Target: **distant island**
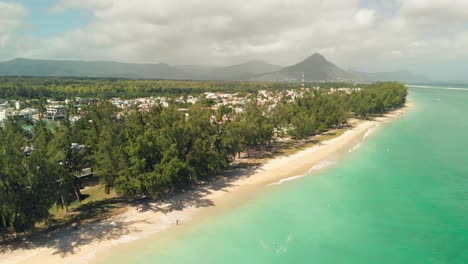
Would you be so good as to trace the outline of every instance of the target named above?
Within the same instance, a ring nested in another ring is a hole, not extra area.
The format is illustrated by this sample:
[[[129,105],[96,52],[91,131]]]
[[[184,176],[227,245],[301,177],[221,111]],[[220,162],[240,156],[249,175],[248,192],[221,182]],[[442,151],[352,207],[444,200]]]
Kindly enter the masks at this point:
[[[16,59],[0,63],[0,76],[32,76],[79,77],[85,77],[145,79],[201,80],[242,81],[267,81],[296,82],[301,80],[304,72],[305,81],[343,81],[352,82],[377,81],[424,82],[429,80],[424,76],[416,75],[408,71],[398,70],[400,71],[369,73],[341,69],[320,54],[316,53],[302,61],[292,66],[284,67],[261,61],[251,61],[235,65],[222,67],[200,66],[195,65],[187,66],[172,66],[164,63],[154,64],[138,64],[103,61],[82,61],[48,60]]]

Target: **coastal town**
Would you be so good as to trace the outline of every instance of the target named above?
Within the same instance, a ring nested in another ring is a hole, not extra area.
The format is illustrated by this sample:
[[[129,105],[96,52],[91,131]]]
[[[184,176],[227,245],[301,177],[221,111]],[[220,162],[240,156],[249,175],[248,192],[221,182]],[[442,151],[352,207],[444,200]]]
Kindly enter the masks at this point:
[[[0,264],[294,264],[298,263],[345,264],[468,264],[468,74],[468,0],[269,0],[261,1],[165,0],[0,0]]]
[[[0,156],[5,153],[11,157],[0,170],[3,182],[16,188],[5,192],[4,211],[7,216],[10,209],[21,210],[20,220],[8,218],[0,231],[9,250],[8,259],[22,256],[15,241],[23,235],[34,240],[33,229],[48,235],[53,230],[59,230],[44,241],[56,241],[62,248],[67,243],[64,238],[80,239],[86,237],[99,244],[71,245],[58,251],[63,255],[79,249],[81,253],[63,256],[54,254],[48,261],[59,264],[64,259],[72,262],[93,250],[100,249],[115,239],[143,238],[161,228],[187,224],[194,212],[211,212],[215,203],[222,202],[228,194],[251,193],[263,186],[277,185],[317,167],[328,166],[325,159],[351,149],[370,129],[403,113],[407,92],[405,87],[398,83],[373,83],[375,84],[326,87],[300,85],[294,89],[260,89],[249,92],[238,88],[228,92],[224,89],[173,95],[151,95],[132,98],[71,96],[61,100],[28,98],[20,100],[5,100],[1,102],[2,124],[0,131],[1,147]],[[143,232],[126,231],[114,224],[117,220],[128,227]],[[19,206],[32,199],[36,200],[34,209]],[[353,127],[347,126],[348,118],[354,118]],[[49,247],[40,247],[48,257]],[[30,259],[31,251],[25,251],[24,256]],[[144,207],[158,209],[140,210]]]
[[[215,110],[222,106],[228,108],[237,113],[244,112],[246,103],[254,99],[259,106],[267,106],[268,111],[272,109],[280,102],[285,101],[291,103],[297,98],[301,97],[312,90],[320,90],[319,86],[311,88],[292,89],[286,90],[260,90],[255,94],[249,93],[243,96],[239,93],[215,92],[207,92],[203,93],[198,96],[192,95],[185,95],[177,97],[159,96],[142,97],[131,99],[111,98],[106,100],[121,110],[120,114],[124,114],[126,110],[136,108],[142,111],[147,111],[152,107],[156,105],[167,107],[172,103],[178,106],[179,111],[187,111],[187,108],[195,104],[200,103],[213,110]],[[62,121],[67,116],[72,123],[86,115],[86,108],[90,105],[103,100],[98,98],[90,98],[74,97],[63,100],[45,99],[45,106],[36,107],[40,104],[38,99],[18,100],[0,100],[0,126],[8,118],[17,118],[29,122],[36,122],[40,120],[45,120],[52,123]],[[360,87],[348,88],[330,88],[327,93],[342,92],[349,94],[354,91],[361,91]]]

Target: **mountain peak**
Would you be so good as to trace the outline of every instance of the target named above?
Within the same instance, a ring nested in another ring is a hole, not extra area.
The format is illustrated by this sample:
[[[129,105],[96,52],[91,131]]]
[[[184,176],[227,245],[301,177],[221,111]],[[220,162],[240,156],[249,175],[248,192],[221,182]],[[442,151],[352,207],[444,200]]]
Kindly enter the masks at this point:
[[[338,67],[329,61],[322,55],[318,53],[315,53],[303,61],[297,64],[284,68],[277,72],[263,75],[258,79],[262,80],[285,81],[296,81],[300,80],[301,73],[303,73],[306,81],[335,81],[340,80],[340,81],[353,79],[353,75]]]
[[[315,53],[310,56],[310,57],[321,58],[326,58],[321,54],[319,53]]]
[[[322,55],[318,53],[314,53],[314,54],[307,58],[305,61],[316,61],[325,62],[327,61],[325,57]]]

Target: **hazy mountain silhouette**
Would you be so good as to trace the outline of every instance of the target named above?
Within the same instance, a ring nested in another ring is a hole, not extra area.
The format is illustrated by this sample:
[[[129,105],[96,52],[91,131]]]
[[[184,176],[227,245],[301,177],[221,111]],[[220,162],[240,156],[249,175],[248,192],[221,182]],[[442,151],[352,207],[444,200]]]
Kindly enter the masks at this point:
[[[22,59],[20,58],[0,63],[0,76],[44,76],[67,77],[99,77],[162,79],[209,80],[243,81],[247,80],[260,81],[300,81],[303,72],[307,81],[385,81],[422,82],[427,81],[426,77],[413,74],[408,71],[402,71],[371,73],[344,70],[329,61],[322,55],[316,53],[303,61],[291,66],[283,67],[262,61],[251,61],[230,66],[218,67],[193,65],[185,66],[172,66],[164,63],[154,64],[140,64],[105,61],[46,60]]]
[[[282,69],[276,72],[270,73],[255,77],[256,80],[275,81],[299,81],[302,77],[302,73],[304,73],[306,81],[337,81],[356,80],[355,76],[337,66],[325,59],[322,55],[316,53],[303,61],[291,66]]]

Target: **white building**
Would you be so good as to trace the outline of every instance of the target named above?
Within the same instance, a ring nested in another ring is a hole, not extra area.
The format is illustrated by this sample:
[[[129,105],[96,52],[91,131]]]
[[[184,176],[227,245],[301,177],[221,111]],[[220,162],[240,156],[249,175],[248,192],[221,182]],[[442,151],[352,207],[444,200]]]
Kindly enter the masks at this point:
[[[48,119],[53,120],[63,119],[65,117],[67,108],[65,106],[57,105],[51,105],[47,107],[46,108],[46,113],[45,117]]]
[[[26,119],[31,120],[32,120],[34,115],[38,114],[39,111],[36,109],[28,108],[27,108],[20,110],[18,113],[19,116],[21,116]]]
[[[8,118],[8,117],[13,116],[13,112],[11,108],[0,108],[0,122],[2,122]]]
[[[218,95],[214,93],[210,92],[206,92],[205,94],[205,98],[210,99],[217,99],[218,97]]]
[[[21,101],[17,101],[16,100],[15,105],[16,110],[20,110],[22,105]]]

